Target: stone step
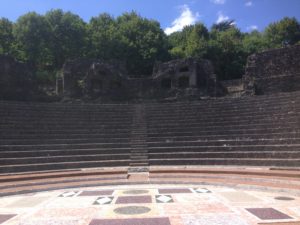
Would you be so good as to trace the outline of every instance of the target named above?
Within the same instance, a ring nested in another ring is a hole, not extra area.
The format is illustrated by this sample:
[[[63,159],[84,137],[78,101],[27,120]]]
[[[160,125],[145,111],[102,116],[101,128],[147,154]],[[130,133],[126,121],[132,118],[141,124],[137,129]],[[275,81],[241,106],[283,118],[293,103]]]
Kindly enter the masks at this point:
[[[108,167],[117,167],[128,166],[130,161],[131,160],[107,160],[105,161],[100,161],[78,162],[73,162],[51,163],[35,164],[25,165],[10,165],[0,166],[0,174],[23,172],[29,172],[48,171],[55,170],[55,171],[59,170],[74,169],[87,168]]]
[[[138,155],[140,156],[130,155],[130,159],[133,160],[139,160],[143,161],[148,160],[149,156],[148,158],[148,155],[144,155],[142,156]]]
[[[131,154],[144,154],[148,153],[148,150],[146,149],[132,149],[131,152]]]
[[[150,132],[149,130],[148,137],[148,138],[157,137],[166,137],[182,135],[187,136],[191,135],[200,136],[207,136],[211,135],[215,136],[220,135],[225,135],[238,138],[239,136],[256,135],[272,133],[277,133],[281,132],[288,133],[298,133],[300,132],[300,128],[294,129],[296,128],[279,128],[281,127],[275,128],[271,128],[265,127],[267,128],[257,129],[249,129],[247,130],[241,129],[225,130],[227,129],[221,130],[212,130],[208,131],[206,130],[189,130],[191,131],[178,129],[176,130],[167,130],[163,132]]]
[[[111,154],[107,154],[105,155],[80,155],[60,156],[55,156],[35,157],[31,157],[23,158],[25,157],[11,158],[1,158],[0,161],[0,165],[16,165],[23,164],[27,165],[32,164],[48,163],[67,162],[77,162],[82,161],[86,162],[93,161],[97,161],[116,160],[114,161],[123,160],[127,160],[131,159],[129,154],[125,154],[121,155],[122,154],[117,154],[109,155]]]
[[[240,145],[242,146],[194,146],[174,147],[176,146],[170,147],[148,147],[148,149],[147,149],[149,153],[157,153],[170,152],[168,153],[177,152],[212,152],[233,151],[274,151],[278,152],[283,151],[283,152],[288,151],[299,151],[300,147],[299,145],[255,145],[250,145],[246,146]]]
[[[296,111],[281,111],[276,110],[272,111],[263,113],[254,112],[250,113],[246,113],[236,112],[229,114],[216,113],[212,112],[205,114],[200,114],[191,115],[184,113],[184,112],[177,115],[176,114],[172,114],[171,112],[166,115],[151,116],[147,116],[147,118],[148,124],[152,122],[152,121],[157,122],[163,122],[165,121],[166,123],[179,120],[190,120],[192,119],[200,121],[212,121],[219,120],[223,118],[225,119],[223,120],[235,120],[240,118],[243,119],[247,118],[252,119],[264,118],[277,117],[290,117],[288,116],[295,117],[299,117],[299,111],[295,112]],[[185,114],[184,118],[181,116]]]
[[[131,161],[130,162],[130,166],[132,166],[134,164],[147,164],[148,165],[149,164],[149,160],[147,159],[130,159]]]
[[[227,158],[229,159],[219,158],[195,158],[193,159],[157,159],[151,160],[150,158],[149,162],[150,166],[159,165],[188,165],[209,166],[223,166],[227,165],[244,166],[266,166],[270,167],[274,166],[281,167],[299,167],[300,163],[300,159],[263,159],[250,159],[252,158],[244,159],[233,159]]]
[[[131,150],[132,148],[130,144],[129,144],[125,147],[121,145],[115,144],[115,146],[110,146],[108,145],[106,146],[100,143],[88,143],[84,144],[80,143],[82,144],[50,144],[30,145],[0,145],[0,152],[3,151],[19,151],[46,150],[62,150],[83,149],[88,149],[109,150],[122,149]],[[137,150],[139,150],[138,147]]]
[[[149,168],[148,165],[144,167],[129,167],[128,170],[128,174],[135,173],[142,173],[149,172]]]
[[[177,140],[178,141],[200,140],[210,140],[214,141],[227,140],[247,140],[252,139],[250,140],[269,139],[281,139],[296,138],[300,138],[300,132],[293,132],[295,131],[287,132],[283,132],[277,131],[279,132],[271,132],[259,134],[245,134],[233,135],[229,134],[215,135],[209,135],[201,134],[201,135],[194,133],[189,132],[173,133],[162,134],[155,136],[148,136],[147,139],[148,142],[159,141],[168,142]]]
[[[129,164],[130,167],[145,167],[149,166],[149,164],[148,159],[146,162],[142,162],[136,161],[138,162],[132,162],[132,160]]]
[[[45,157],[60,156],[85,155],[107,154],[112,156],[116,154],[130,154],[130,152],[131,148],[126,148],[122,149],[119,148],[115,149],[101,149],[71,149],[67,150],[63,149],[59,150],[44,150],[40,149],[36,150],[16,151],[12,150],[4,151],[0,151],[0,159],[3,158],[11,158],[32,157]]]
[[[230,140],[223,140],[219,141],[217,140],[213,140],[207,141],[209,140],[181,141],[175,141],[155,142],[149,142],[147,143],[148,147],[157,147],[186,146],[223,146],[228,147],[232,146],[251,145],[274,145],[283,144],[287,145],[292,144],[300,144],[300,138],[296,139],[282,139],[262,140]]]
[[[3,145],[25,145],[44,144],[80,144],[91,143],[95,143],[99,142],[99,139],[97,138],[91,138],[89,139],[39,139],[41,140],[33,139],[35,140],[29,139],[0,139],[0,146]],[[101,145],[106,147],[109,146],[116,147],[114,146],[122,147],[126,147],[130,145],[129,140],[126,142],[118,142],[112,143],[111,139],[110,142],[101,142],[103,143],[99,144],[99,147],[101,147]]]
[[[187,131],[192,131],[190,132],[197,131],[205,132],[218,131],[224,131],[228,130],[230,131],[239,130],[243,130],[245,134],[248,130],[263,130],[280,129],[284,130],[285,129],[295,129],[296,131],[300,131],[300,128],[297,123],[285,124],[286,125],[280,124],[275,124],[277,123],[274,124],[269,126],[263,125],[256,125],[250,126],[252,125],[246,126],[211,126],[207,127],[205,126],[191,127],[179,126],[159,128],[153,128],[149,127],[148,132],[149,133],[161,133],[171,131],[180,131],[180,130],[184,132]]]
[[[288,151],[284,152],[268,151],[261,152],[263,151],[246,151],[224,152],[220,152],[222,151],[216,152],[187,152],[181,151],[183,152],[155,153],[149,153],[149,160],[156,159],[178,159],[182,158],[183,159],[204,158],[241,158],[239,159],[246,158],[250,158],[254,159],[257,158],[261,158],[259,159],[265,158],[266,160],[274,158],[281,159],[300,159],[300,151]]]

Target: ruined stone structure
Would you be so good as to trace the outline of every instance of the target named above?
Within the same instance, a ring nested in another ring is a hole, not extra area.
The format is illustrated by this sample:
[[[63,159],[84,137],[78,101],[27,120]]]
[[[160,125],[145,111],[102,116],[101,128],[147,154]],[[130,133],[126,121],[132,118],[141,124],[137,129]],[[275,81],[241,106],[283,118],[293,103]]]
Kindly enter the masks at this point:
[[[109,100],[155,99],[174,98],[186,97],[215,96],[218,88],[216,78],[211,63],[206,60],[198,60],[190,58],[189,59],[175,60],[165,63],[156,64],[154,68],[153,76],[148,78],[132,78],[128,75],[124,66],[117,62],[106,62],[99,60],[94,60],[90,59],[69,61],[64,65],[63,72],[63,93],[64,97],[92,99]]]
[[[225,90],[226,92],[226,96],[231,97],[240,97],[245,93],[243,80],[241,79],[234,79],[232,80],[226,80],[220,81],[220,82],[222,86]]]
[[[0,99],[13,100],[29,100],[32,96],[34,91],[33,78],[33,73],[30,69],[28,65],[17,61],[12,57],[5,55],[0,55]]]
[[[207,60],[199,60],[191,58],[186,59],[181,59],[155,65],[154,69],[153,78],[155,81],[157,89],[161,92],[162,95],[169,95],[175,92],[177,95],[190,96],[216,96],[217,92],[217,80],[211,62]]]
[[[127,72],[124,65],[119,62],[105,62],[100,60],[90,59],[78,59],[76,60],[68,61],[63,68],[62,84],[63,96],[69,98],[82,98],[88,100],[88,99],[115,100],[124,100],[124,96],[127,96],[126,91],[127,76]]]
[[[290,47],[270,50],[260,53],[249,56],[244,77],[243,76],[245,90],[247,94],[265,94],[279,92],[284,92],[300,90],[300,45],[296,45]]]

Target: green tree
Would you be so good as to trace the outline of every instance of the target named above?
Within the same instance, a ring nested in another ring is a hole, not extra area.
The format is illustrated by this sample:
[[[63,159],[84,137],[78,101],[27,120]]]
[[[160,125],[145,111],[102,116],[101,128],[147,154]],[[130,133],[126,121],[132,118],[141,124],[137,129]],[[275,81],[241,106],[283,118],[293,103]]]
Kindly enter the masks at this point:
[[[0,21],[0,54],[7,54],[11,53],[11,48],[14,40],[12,31],[13,29],[13,23],[9,21],[9,20],[5,18],[1,18]]]
[[[209,34],[208,30],[203,24],[199,23],[195,25],[194,25],[189,33],[187,38],[186,49],[186,56],[189,57],[196,57],[201,58],[207,53],[208,43]]]
[[[19,17],[13,29],[13,34],[16,41],[14,47],[15,52],[18,59],[29,63],[36,68],[38,67],[40,68],[47,64],[51,60],[49,59],[51,56],[47,44],[49,42],[50,32],[50,27],[44,17],[34,12],[31,12]]]
[[[300,41],[300,25],[296,18],[292,18],[286,17],[284,18],[278,22],[272,23],[265,29],[265,34],[266,38],[269,43],[269,47],[271,48],[275,48],[280,47],[287,45],[293,45]]]
[[[219,23],[213,24],[213,25],[211,29],[213,31],[215,31],[220,32],[225,31],[231,28],[234,28],[235,26],[235,21],[233,20],[225,20],[227,21],[223,21]]]
[[[159,23],[156,21],[143,18],[134,12],[130,13],[126,13],[121,16],[117,18],[117,26],[120,33],[120,39],[123,47],[122,51],[122,58],[126,61],[128,69],[130,73],[136,76],[143,75],[148,75],[152,73],[153,65],[156,60],[162,60],[167,57],[167,40],[166,36],[161,28]]]
[[[198,24],[186,26],[181,32],[176,32],[170,35],[169,36],[168,38],[171,46],[170,53],[172,57],[173,58],[196,57],[200,58],[204,56],[207,52],[209,33],[207,28],[201,23],[196,23]]]
[[[210,59],[214,63],[216,73],[220,79],[224,80],[230,79],[241,78],[244,72],[244,67],[246,63],[246,56],[243,50],[242,39],[243,36],[239,29],[233,27],[225,31],[219,32],[212,31],[214,32],[213,38],[210,39],[209,43],[208,52],[206,58]]]
[[[243,49],[246,55],[250,55],[255,53],[260,52],[268,48],[268,44],[266,39],[265,36],[258,31],[255,30],[250,33],[246,33],[243,38]]]
[[[45,16],[45,20],[50,29],[49,37],[48,42],[48,47],[51,53],[52,59],[52,65],[57,69],[61,68],[65,61],[68,59],[83,57],[87,48],[87,30],[86,25],[82,19],[77,15],[73,14],[70,12],[64,12],[61,10],[52,10],[47,12]]]
[[[117,24],[114,18],[108,14],[104,13],[99,15],[98,17],[94,17],[89,21],[88,29],[90,40],[91,45],[89,55],[96,58],[105,59],[116,59],[121,58],[122,49],[123,49],[121,42],[121,38],[120,33],[118,29]]]
[[[186,57],[185,56],[185,41],[183,33],[180,31],[170,34],[167,38],[168,38],[169,48],[169,53],[173,59],[182,58]]]

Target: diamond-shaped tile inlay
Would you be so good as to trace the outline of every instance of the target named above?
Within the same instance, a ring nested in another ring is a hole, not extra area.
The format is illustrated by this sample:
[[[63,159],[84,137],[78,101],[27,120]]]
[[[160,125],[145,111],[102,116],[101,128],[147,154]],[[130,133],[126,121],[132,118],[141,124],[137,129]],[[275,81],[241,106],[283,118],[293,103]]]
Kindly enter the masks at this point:
[[[211,193],[211,191],[205,188],[194,188],[193,190],[197,193]]]
[[[78,192],[72,191],[68,192],[65,192],[58,197],[74,197],[77,193],[78,195]]]
[[[122,196],[118,197],[117,202],[116,200],[116,204],[130,204],[147,203],[152,203],[152,199],[150,195],[144,195],[142,196]]]
[[[171,195],[156,195],[156,202],[159,203],[169,203],[174,202],[174,201]]]
[[[13,214],[0,214],[0,224],[14,217],[15,216],[17,215]]]
[[[105,205],[109,204],[113,201],[113,197],[100,197],[92,204],[95,205]]]
[[[248,211],[257,217],[263,220],[272,220],[289,219],[293,219],[293,218],[275,209],[271,208],[247,208],[246,210]]]
[[[184,188],[186,189],[158,189],[159,194],[171,194],[176,193],[174,194],[185,193],[192,193],[190,189]]]
[[[102,190],[100,191],[85,191],[81,192],[78,196],[103,196],[107,195],[105,196],[110,196],[112,195],[114,191],[112,190]]]
[[[143,218],[137,219],[137,218],[135,219],[108,219],[100,220],[102,219],[96,220],[92,220],[90,224],[88,225],[171,225],[169,219],[167,218]]]

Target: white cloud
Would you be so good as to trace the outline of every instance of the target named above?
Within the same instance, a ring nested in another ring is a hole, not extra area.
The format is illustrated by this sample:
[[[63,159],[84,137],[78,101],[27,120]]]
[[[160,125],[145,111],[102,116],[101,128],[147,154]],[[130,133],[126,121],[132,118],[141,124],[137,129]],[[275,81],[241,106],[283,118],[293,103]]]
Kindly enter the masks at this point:
[[[252,26],[248,26],[246,29],[249,31],[258,30],[258,26],[256,25],[250,25]]]
[[[253,2],[251,1],[247,1],[245,4],[246,7],[251,7],[253,4]]]
[[[225,4],[226,0],[210,0],[212,3],[221,5],[224,4]]]
[[[197,13],[193,13],[188,6],[189,5],[184,5],[180,7],[181,9],[181,15],[172,22],[172,26],[165,29],[165,33],[168,35],[174,32],[179,31],[180,31],[186,26],[195,24],[200,15],[199,15],[198,11]]]
[[[229,17],[225,15],[224,15],[222,11],[219,11],[217,15],[218,15],[218,18],[216,22],[218,24],[222,22],[230,20],[229,19]]]

